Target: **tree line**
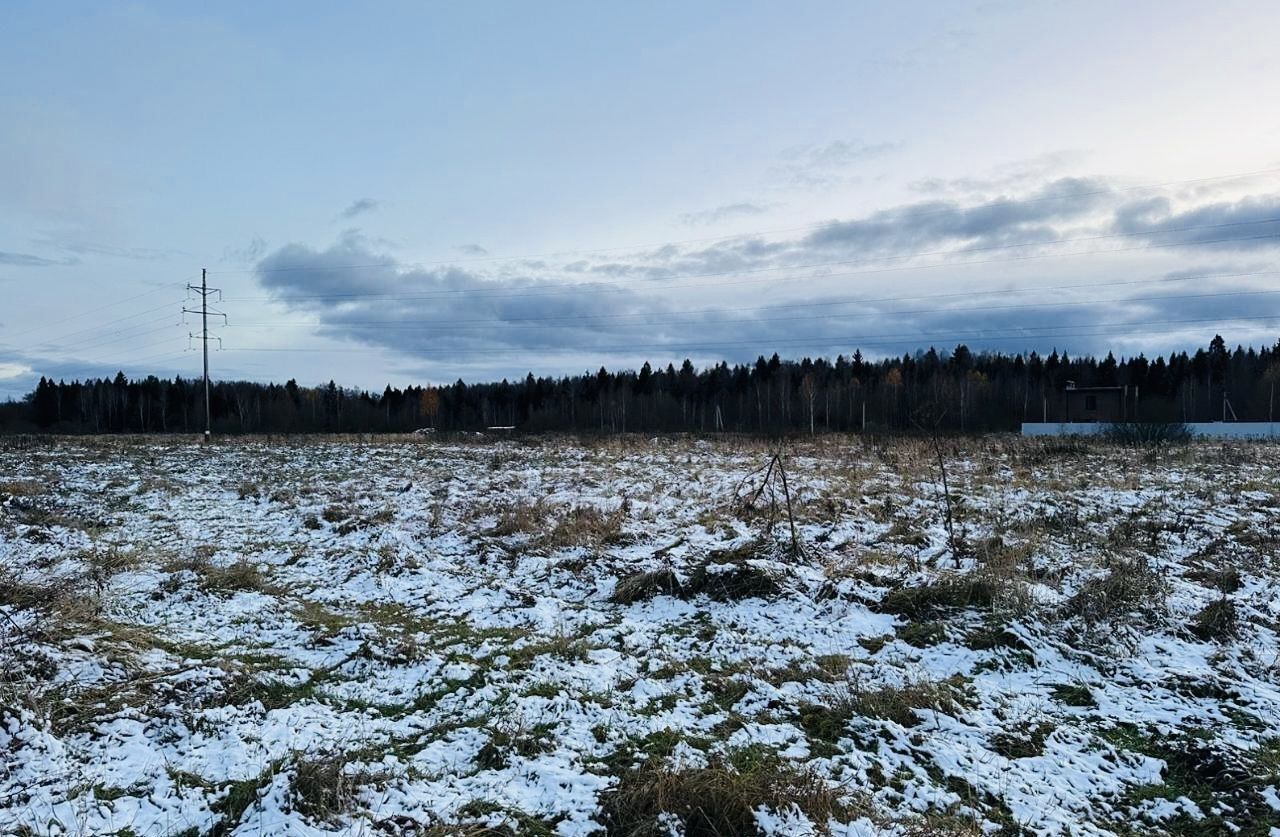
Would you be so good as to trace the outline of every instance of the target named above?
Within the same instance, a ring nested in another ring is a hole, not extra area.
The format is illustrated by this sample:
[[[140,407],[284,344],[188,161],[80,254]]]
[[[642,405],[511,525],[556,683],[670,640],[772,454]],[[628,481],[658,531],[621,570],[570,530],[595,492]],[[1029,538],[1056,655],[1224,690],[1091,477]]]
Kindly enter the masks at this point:
[[[336,386],[305,387],[290,379],[286,384],[227,381],[212,383],[209,403],[215,433],[403,432],[428,427],[441,431],[470,431],[505,426],[523,431],[816,433],[827,431],[901,432],[919,428],[922,414],[951,432],[1009,431],[1024,421],[1063,420],[1065,386],[1129,386],[1137,420],[1157,422],[1208,421],[1227,415],[1238,420],[1273,420],[1280,372],[1280,346],[1230,349],[1218,335],[1205,348],[1151,359],[1080,356],[973,352],[963,344],[945,352],[934,349],[870,361],[857,350],[847,357],[783,360],[776,354],[745,365],[722,362],[699,370],[687,359],[682,364],[556,377],[525,376],[524,380],[436,386],[386,387],[381,393]],[[113,378],[66,382],[43,378],[25,399],[0,405],[0,432],[121,433],[196,433],[204,427],[204,390],[201,380],[180,377],[129,379],[121,372]]]

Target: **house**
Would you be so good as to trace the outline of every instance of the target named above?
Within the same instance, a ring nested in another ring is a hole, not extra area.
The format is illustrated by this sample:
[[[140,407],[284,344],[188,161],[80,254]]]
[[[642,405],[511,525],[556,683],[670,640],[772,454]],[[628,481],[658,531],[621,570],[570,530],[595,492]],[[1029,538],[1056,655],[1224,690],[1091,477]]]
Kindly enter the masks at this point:
[[[1064,393],[1065,421],[1090,423],[1095,422],[1118,422],[1127,420],[1126,409],[1126,388],[1121,386],[1077,387],[1074,382],[1068,381]]]

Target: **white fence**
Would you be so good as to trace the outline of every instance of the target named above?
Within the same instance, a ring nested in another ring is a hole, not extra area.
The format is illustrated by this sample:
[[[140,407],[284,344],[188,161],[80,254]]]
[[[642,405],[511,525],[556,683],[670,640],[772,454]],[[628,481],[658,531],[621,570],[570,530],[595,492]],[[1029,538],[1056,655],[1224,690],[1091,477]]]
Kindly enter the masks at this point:
[[[1280,422],[1199,422],[1185,424],[1195,436],[1209,438],[1267,439],[1280,439]],[[1095,435],[1105,431],[1110,425],[1106,423],[1055,422],[1023,423],[1021,433],[1025,436],[1050,436]]]

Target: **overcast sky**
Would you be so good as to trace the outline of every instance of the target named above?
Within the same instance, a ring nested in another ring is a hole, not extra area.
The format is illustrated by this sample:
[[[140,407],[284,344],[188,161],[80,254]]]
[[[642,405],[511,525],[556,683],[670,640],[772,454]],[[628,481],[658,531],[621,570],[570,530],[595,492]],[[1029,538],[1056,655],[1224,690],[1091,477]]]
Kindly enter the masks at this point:
[[[45,376],[199,374],[200,360],[182,320],[183,286],[207,268],[228,319],[212,362],[215,376],[370,387],[547,374],[672,362],[863,352],[872,356],[964,342],[977,349],[1136,353],[1196,348],[1218,331],[1232,344],[1273,344],[1280,335],[1280,4],[1252,2],[536,3],[53,3],[9,0],[0,9],[0,398],[20,395]]]

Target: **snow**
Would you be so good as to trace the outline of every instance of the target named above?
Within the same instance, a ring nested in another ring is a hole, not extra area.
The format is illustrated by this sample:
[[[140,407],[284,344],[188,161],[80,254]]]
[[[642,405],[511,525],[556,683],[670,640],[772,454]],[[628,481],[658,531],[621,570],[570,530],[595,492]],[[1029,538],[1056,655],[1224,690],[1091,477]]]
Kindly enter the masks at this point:
[[[957,442],[948,453],[963,540],[978,545],[994,534],[1015,563],[951,554],[930,451],[912,442],[871,446],[852,440],[798,443],[786,461],[805,554],[762,553],[742,563],[779,581],[781,594],[724,601],[663,595],[621,606],[609,598],[622,576],[669,567],[686,583],[710,552],[788,535],[785,521],[772,533],[734,497],[740,482],[769,458],[765,446],[742,440],[474,441],[424,436],[376,443],[235,441],[196,449],[178,441],[72,441],[0,453],[0,834],[206,833],[327,835],[448,823],[539,824],[562,836],[602,833],[605,807],[626,766],[657,752],[671,771],[705,769],[721,756],[757,750],[820,775],[849,800],[848,821],[816,821],[798,808],[751,806],[762,834],[891,835],[927,816],[953,816],[991,833],[1010,823],[1038,835],[1107,834],[1134,820],[1158,829],[1175,821],[1232,830],[1260,817],[1280,827],[1280,783],[1262,774],[1230,791],[1191,785],[1173,758],[1203,750],[1247,773],[1280,763],[1280,584],[1280,450],[1264,444],[1202,443],[1149,456],[1102,446],[1055,458],[1036,439]],[[1097,626],[1066,614],[1065,605],[1122,559],[1142,561],[1162,584],[1160,596]],[[888,591],[999,572],[998,603],[912,618],[882,608]],[[314,811],[300,801],[300,767],[339,756],[353,789],[334,811]],[[620,530],[556,542],[550,533],[572,506],[625,514]],[[1239,615],[1234,636],[1199,637],[1189,627],[1206,606],[1225,598]],[[856,707],[828,741],[803,724],[801,706]],[[906,712],[856,709],[884,689]],[[46,591],[35,601],[4,598],[7,581]],[[49,488],[35,497],[7,493],[3,486],[31,480]],[[227,813],[234,782],[250,788],[243,812]],[[521,508],[533,514],[522,531],[494,529]],[[904,632],[913,621],[939,623],[923,643]],[[989,623],[1017,643],[974,641]],[[1067,687],[1088,693],[1090,706],[1063,699]],[[1235,587],[1215,582],[1228,569],[1239,573]]]

